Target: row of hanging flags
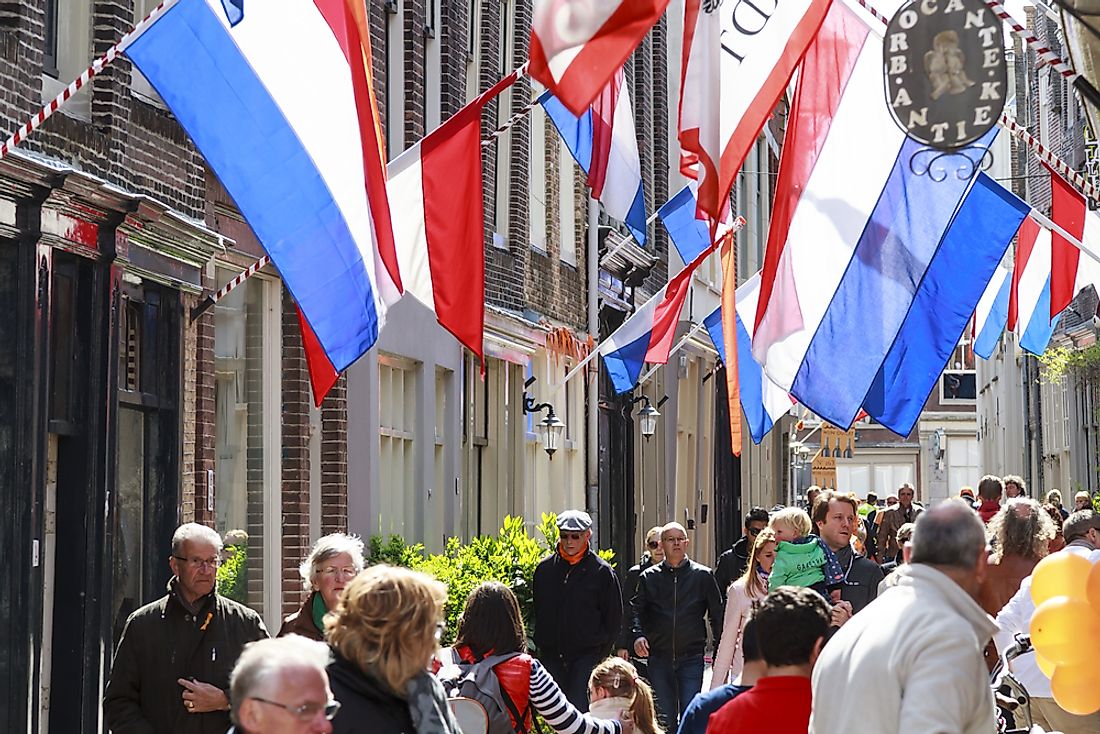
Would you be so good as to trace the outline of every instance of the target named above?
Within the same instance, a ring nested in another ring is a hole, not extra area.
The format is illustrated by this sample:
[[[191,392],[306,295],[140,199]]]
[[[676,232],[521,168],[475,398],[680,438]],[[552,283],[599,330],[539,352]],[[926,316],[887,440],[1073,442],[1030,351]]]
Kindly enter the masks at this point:
[[[752,440],[759,442],[796,400],[836,426],[848,426],[865,413],[900,435],[907,435],[962,335],[972,328],[975,352],[988,359],[1005,328],[1016,330],[1025,349],[1042,354],[1062,311],[1082,288],[1100,282],[1100,270],[1076,245],[1100,251],[1100,220],[1077,191],[1052,171],[1052,223],[974,165],[932,162],[934,175],[917,175],[910,163],[920,147],[893,123],[883,95],[881,24],[844,0],[788,0],[766,15],[750,4],[685,0],[678,119],[681,173],[693,181],[658,210],[685,267],[597,348],[617,392],[636,388],[644,364],[665,364],[694,273],[715,252],[722,258],[723,301],[703,322],[726,368],[733,451],[740,451],[742,411]],[[362,0],[168,0],[175,5],[129,46],[126,52],[184,126],[265,247],[297,304],[317,403],[340,374],[375,344],[389,308],[406,292],[422,302],[462,344],[483,359],[484,283],[481,111],[519,75],[514,71],[387,165],[372,80],[369,30]],[[634,118],[622,65],[665,10],[668,0],[538,0],[534,11],[528,72],[548,90],[537,99],[588,178],[591,194],[644,245],[647,221]],[[728,209],[733,180],[792,77],[796,77],[778,175],[763,269],[736,287],[734,233],[744,222]],[[1012,268],[1000,265],[1014,237],[1018,242]],[[287,53],[286,37],[306,53]]]

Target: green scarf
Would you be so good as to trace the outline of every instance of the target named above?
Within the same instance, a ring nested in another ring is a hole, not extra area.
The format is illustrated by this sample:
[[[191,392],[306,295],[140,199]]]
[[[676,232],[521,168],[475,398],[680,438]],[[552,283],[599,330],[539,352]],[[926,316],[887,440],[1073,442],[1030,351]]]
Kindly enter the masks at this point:
[[[313,601],[311,607],[312,619],[317,629],[323,634],[325,629],[324,622],[324,618],[328,610],[320,593],[313,594]]]

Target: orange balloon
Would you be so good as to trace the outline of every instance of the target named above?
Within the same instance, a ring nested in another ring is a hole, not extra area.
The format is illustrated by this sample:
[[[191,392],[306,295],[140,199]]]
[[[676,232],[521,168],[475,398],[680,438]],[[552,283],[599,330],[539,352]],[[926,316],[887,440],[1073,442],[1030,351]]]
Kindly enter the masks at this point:
[[[1037,608],[1049,599],[1058,596],[1064,596],[1087,601],[1086,585],[1092,566],[1087,558],[1067,552],[1058,552],[1046,557],[1036,565],[1032,573],[1031,596]]]
[[[1094,659],[1097,652],[1096,640],[1100,640],[1100,617],[1086,601],[1065,596],[1056,596],[1042,603],[1036,610],[1030,622],[1030,634],[1036,653],[1057,666],[1072,665]]]
[[[1045,658],[1036,653],[1036,663],[1042,673],[1049,679],[1053,676],[1056,666]]]
[[[1072,665],[1057,665],[1050,681],[1054,698],[1060,707],[1069,713],[1081,716],[1088,715],[1100,710],[1100,671],[1091,661]]]
[[[1086,581],[1086,595],[1089,602],[1092,606],[1094,610],[1100,613],[1100,562],[1093,564]]]

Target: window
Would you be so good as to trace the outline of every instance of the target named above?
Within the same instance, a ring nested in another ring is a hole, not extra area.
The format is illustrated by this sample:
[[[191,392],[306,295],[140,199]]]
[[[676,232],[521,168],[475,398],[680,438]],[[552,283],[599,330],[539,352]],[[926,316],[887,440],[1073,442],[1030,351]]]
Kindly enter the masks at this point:
[[[379,429],[380,442],[379,465],[381,493],[379,532],[386,536],[392,533],[415,538],[417,485],[416,468],[417,365],[412,361],[388,355],[380,355],[378,359],[379,389],[380,402]]]
[[[425,134],[429,133],[441,124],[441,79],[442,69],[441,46],[436,30],[439,26],[439,3],[435,0],[429,0],[425,6],[426,19],[425,36],[425,60],[423,64],[424,81],[423,112]]]
[[[83,72],[91,62],[91,2],[59,2],[55,0],[47,0],[45,9],[44,54],[42,86],[42,101],[46,102],[53,99],[65,89],[69,83]],[[90,119],[90,93],[86,87],[76,94],[64,107],[65,114],[84,120]]]
[[[577,241],[575,179],[575,164],[567,145],[555,134],[558,144],[558,174],[559,244],[559,256],[561,261],[573,267],[577,267]]]
[[[495,208],[493,245],[502,249],[508,249],[509,244],[507,240],[511,181],[510,171],[512,134],[507,131],[497,137],[495,169]],[[500,18],[498,38],[498,55],[497,62],[498,78],[502,78],[512,71],[512,55],[511,48],[512,30],[511,25],[512,21],[511,4],[507,0],[500,3]],[[496,125],[501,126],[510,116],[513,90],[509,87],[500,93],[496,101]]]
[[[132,64],[131,69],[131,89],[140,99],[163,108],[165,105],[147,79]],[[159,0],[134,0],[134,24],[138,23],[148,15],[158,4]]]
[[[401,0],[387,0],[384,4],[387,14],[387,20],[384,31],[384,50],[386,61],[384,69],[385,79],[385,136],[388,159],[392,159],[404,151],[404,64],[403,25],[404,17]]]
[[[977,393],[976,380],[976,373],[971,371],[945,370],[940,379],[940,391],[941,402],[946,404],[959,403],[969,403],[975,401]]]
[[[978,441],[976,437],[948,437],[946,454],[948,477],[948,492],[952,494],[957,492],[962,486],[976,487],[981,477],[981,462]]]
[[[546,117],[541,105],[536,105],[530,114],[529,157],[530,174],[528,178],[529,184],[529,229],[530,247],[542,253],[547,252],[546,224]],[[533,91],[536,95],[541,91],[541,87],[533,82]]]
[[[277,282],[257,274],[222,298],[215,307],[215,528],[223,535],[240,532],[246,554],[243,598],[237,600],[261,612],[269,626],[278,622],[281,608],[281,413],[281,290]],[[236,267],[217,267],[217,282],[225,283],[238,274]]]

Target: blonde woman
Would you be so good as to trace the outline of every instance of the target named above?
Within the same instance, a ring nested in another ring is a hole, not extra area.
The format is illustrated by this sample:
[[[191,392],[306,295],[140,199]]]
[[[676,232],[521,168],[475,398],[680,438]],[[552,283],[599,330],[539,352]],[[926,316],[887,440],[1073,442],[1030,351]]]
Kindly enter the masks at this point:
[[[730,585],[728,592],[722,637],[712,669],[711,690],[737,679],[743,668],[743,650],[742,641],[745,625],[750,615],[754,603],[765,597],[768,592],[767,578],[775,561],[777,542],[776,531],[769,527],[759,533],[752,548],[745,573]]]
[[[407,569],[378,565],[366,569],[348,584],[333,610],[325,618],[326,638],[333,650],[335,659],[328,669],[332,690],[341,707],[333,722],[333,734],[456,734],[459,728],[450,712],[442,685],[425,670],[437,647],[442,628],[443,606],[446,600],[446,588],[438,581],[424,574]]]
[[[654,697],[651,687],[644,679],[639,677],[637,669],[632,664],[617,657],[609,657],[595,667],[590,676],[588,686],[589,702],[589,714],[594,718],[612,720],[622,720],[625,711],[633,722],[634,730],[642,734],[664,734],[657,721]]]

